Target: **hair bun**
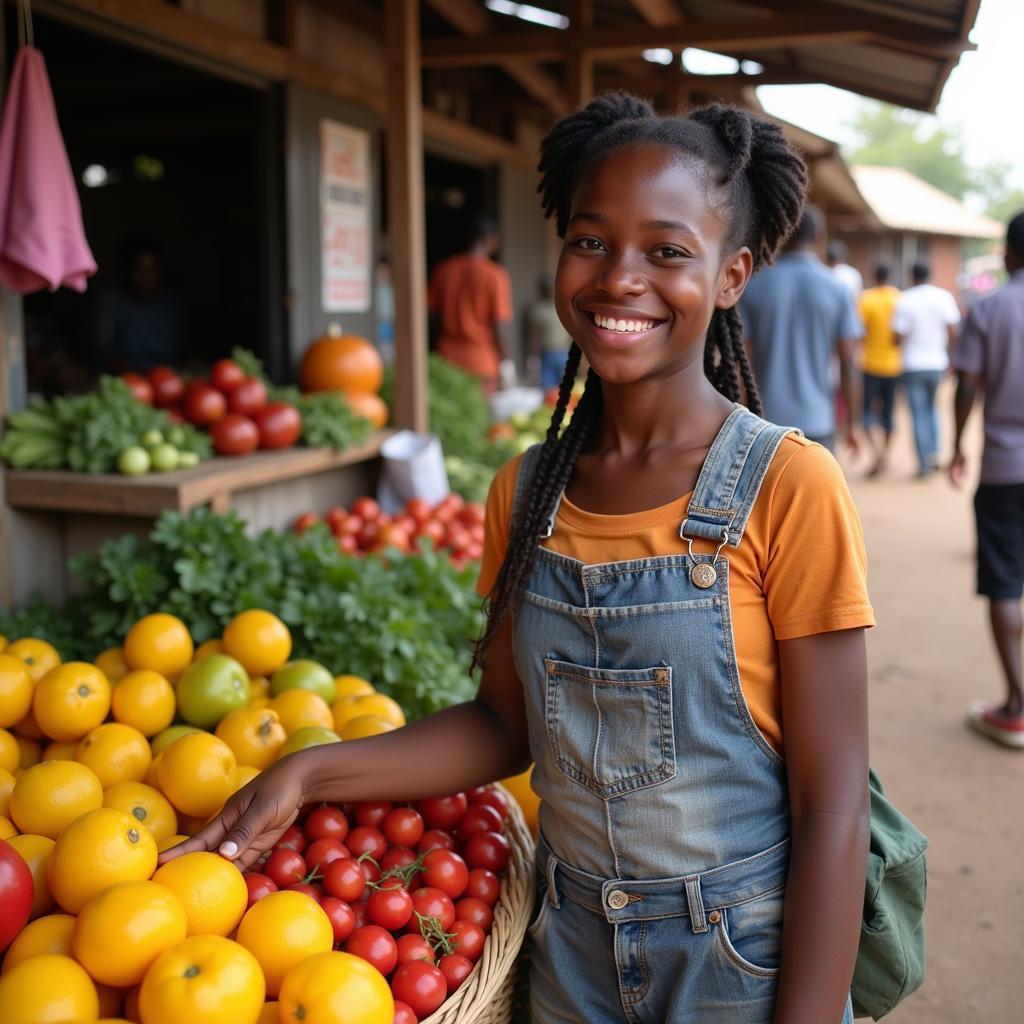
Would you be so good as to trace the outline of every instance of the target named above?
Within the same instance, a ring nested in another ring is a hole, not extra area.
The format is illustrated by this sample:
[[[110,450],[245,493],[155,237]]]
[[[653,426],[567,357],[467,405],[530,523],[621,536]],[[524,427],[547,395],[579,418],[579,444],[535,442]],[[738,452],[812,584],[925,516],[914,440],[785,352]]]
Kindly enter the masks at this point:
[[[748,167],[752,159],[755,133],[752,119],[748,111],[717,105],[712,105],[696,111],[691,115],[691,119],[710,128],[724,146],[728,155],[728,160],[719,184],[725,184]]]

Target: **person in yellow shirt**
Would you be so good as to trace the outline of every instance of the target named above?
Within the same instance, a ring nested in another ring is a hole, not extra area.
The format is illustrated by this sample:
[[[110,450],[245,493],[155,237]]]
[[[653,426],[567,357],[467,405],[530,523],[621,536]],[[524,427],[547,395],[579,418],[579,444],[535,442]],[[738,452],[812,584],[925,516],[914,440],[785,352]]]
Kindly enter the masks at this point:
[[[901,372],[901,356],[891,325],[893,310],[901,293],[899,289],[889,284],[890,267],[881,263],[875,269],[876,286],[866,290],[860,298],[860,312],[864,327],[863,374],[863,424],[876,461],[868,474],[873,477],[885,472],[893,429],[893,411],[897,385]]]

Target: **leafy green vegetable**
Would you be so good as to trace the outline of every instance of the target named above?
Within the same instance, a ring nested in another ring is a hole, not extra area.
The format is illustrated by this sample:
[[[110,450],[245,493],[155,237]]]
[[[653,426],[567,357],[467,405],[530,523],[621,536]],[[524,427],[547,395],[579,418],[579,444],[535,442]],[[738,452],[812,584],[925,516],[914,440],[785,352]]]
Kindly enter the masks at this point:
[[[342,450],[367,439],[374,430],[369,420],[355,412],[340,393],[334,392],[320,392],[300,396],[297,403],[303,422],[302,442],[311,447],[329,447]]]

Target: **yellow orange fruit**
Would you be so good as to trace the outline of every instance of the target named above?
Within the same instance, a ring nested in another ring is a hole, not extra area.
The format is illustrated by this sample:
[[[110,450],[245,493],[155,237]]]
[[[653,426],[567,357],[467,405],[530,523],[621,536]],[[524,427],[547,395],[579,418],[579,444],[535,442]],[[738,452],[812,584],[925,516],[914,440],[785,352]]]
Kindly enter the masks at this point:
[[[280,1019],[278,1007],[279,1005],[277,1001],[271,1001],[264,1004],[260,1016],[257,1021],[257,1024],[280,1024]]]
[[[31,707],[34,684],[29,669],[23,660],[11,655],[0,653],[0,727],[7,727],[15,725],[27,715]]]
[[[406,722],[405,716],[399,704],[393,699],[384,694],[374,693],[366,696],[339,699],[333,706],[334,728],[340,733],[346,723],[356,718],[371,715],[385,720],[397,727],[405,726]]]
[[[6,952],[0,973],[5,974],[19,963],[32,957],[47,954],[71,956],[71,939],[76,921],[75,916],[64,914],[52,914],[30,921],[16,937]]]
[[[4,650],[4,654],[19,658],[27,665],[33,682],[37,682],[46,674],[61,663],[61,658],[57,650],[49,642],[34,638],[25,638],[9,644]]]
[[[48,743],[43,752],[42,760],[46,761],[59,760],[74,760],[78,747],[80,741],[70,741],[64,742],[55,740]]]
[[[34,893],[31,916],[33,918],[46,914],[53,908],[55,902],[48,881],[48,868],[49,860],[55,845],[54,840],[42,835],[23,834],[14,836],[7,840],[10,846],[16,850],[28,866],[33,878]]]
[[[92,768],[99,778],[104,788],[125,781],[137,782],[143,780],[152,759],[150,747],[146,737],[138,730],[121,722],[108,722],[97,727],[83,738],[76,752],[76,761]]]
[[[348,741],[371,737],[395,730],[397,727],[393,723],[375,715],[363,715],[346,722],[340,733],[341,739]]]
[[[272,613],[261,609],[251,609],[236,615],[225,629],[222,640],[224,652],[239,661],[250,676],[268,676],[285,664],[291,652],[292,640],[289,630],[282,620]]]
[[[144,784],[159,791],[159,767],[162,760],[162,754],[157,754],[150,763],[143,781]]]
[[[139,995],[139,1008],[143,1024],[256,1024],[262,1009],[265,991],[259,964],[250,952],[238,943],[220,936],[206,935],[187,938],[161,955],[145,975]]]
[[[97,1021],[99,1004],[96,988],[84,969],[70,957],[52,954],[43,954],[23,961],[8,972],[0,976],[0,1018],[4,1024],[55,1024],[74,1020]]]
[[[187,921],[185,909],[176,895],[155,881],[140,880],[115,884],[92,897],[81,910],[72,935],[72,953],[94,980],[112,986],[126,987],[141,982],[146,971],[161,953],[182,941],[186,937]]]
[[[306,957],[316,953],[331,951],[333,944],[333,931],[329,919],[318,903],[303,893],[286,890],[281,890],[264,897],[252,905],[243,917],[238,927],[237,941],[244,946],[256,957],[263,971],[268,995],[277,996],[285,976],[289,970]]]
[[[250,707],[256,700],[264,700],[269,704],[270,696],[270,684],[268,679],[263,676],[250,677]]]
[[[47,761],[26,769],[16,781],[10,796],[11,818],[21,832],[43,835],[55,839],[73,821],[81,815],[101,806],[103,802],[102,783],[93,770],[87,766],[73,761]]]
[[[346,952],[325,952],[308,957],[291,969],[286,976],[280,989],[279,1014],[281,1021],[302,1021],[308,1024],[394,1024],[394,1000],[388,984],[383,975],[365,960]]]
[[[115,684],[129,671],[124,659],[123,647],[116,646],[104,649],[92,662],[104,673],[111,684]]]
[[[196,647],[193,658],[194,663],[211,654],[224,653],[224,648],[220,638],[212,638],[205,641]]]
[[[537,816],[540,804],[540,799],[532,788],[531,784],[533,765],[527,771],[515,776],[502,780],[502,785],[508,790],[518,803],[532,832],[536,837],[538,830]]]
[[[16,733],[27,738],[32,739],[40,740],[48,738],[39,725],[31,707],[24,717],[12,727]]]
[[[203,731],[199,727],[181,723],[164,729],[152,738],[150,744],[153,755],[157,757],[168,746],[176,740],[186,735]]]
[[[176,832],[177,820],[174,808],[162,793],[147,784],[130,781],[124,781],[112,785],[105,790],[103,796],[103,806],[113,808],[129,814],[137,821],[148,829],[157,843]]]
[[[17,738],[6,729],[0,728],[0,768],[13,774],[20,767],[21,751]]]
[[[17,830],[11,821],[7,817],[0,815],[0,839],[6,840],[17,834]]]
[[[112,713],[115,720],[134,727],[147,737],[154,736],[167,728],[173,720],[175,711],[175,694],[170,682],[162,675],[151,670],[142,669],[129,672],[113,687],[111,701]]]
[[[263,769],[275,760],[287,734],[277,712],[269,708],[261,709],[246,707],[229,712],[216,727],[215,734],[231,748],[238,764]]]
[[[252,766],[244,765],[239,765],[235,772],[233,792],[237,792],[260,774],[260,770]]]
[[[179,857],[161,866],[153,877],[153,881],[165,886],[178,897],[184,908],[187,918],[189,935],[209,934],[226,936],[233,932],[245,911],[248,896],[246,884],[238,867],[213,852],[194,852]]]
[[[52,669],[36,685],[33,700],[33,713],[40,728],[51,740],[66,741],[80,739],[102,723],[110,709],[111,692],[109,682],[96,666],[83,662],[69,662]]]
[[[236,759],[229,746],[217,737],[204,732],[196,732],[178,739],[163,751],[159,771],[160,788],[179,812],[192,816],[208,817],[219,811],[232,791]]]
[[[151,833],[132,816],[112,808],[102,807],[86,814],[72,822],[59,836],[50,855],[47,870],[47,879],[54,897],[65,911],[78,914],[91,897],[118,882],[149,879],[156,867],[157,856],[156,843]]]
[[[14,787],[16,781],[12,772],[4,768],[0,768],[0,814],[9,818],[9,809],[10,795]]]
[[[313,727],[334,728],[334,718],[328,704],[317,694],[305,689],[295,688],[284,692],[272,699],[269,706],[277,713],[288,735],[300,728]]]
[[[40,763],[43,759],[43,745],[40,741],[24,737],[16,734],[14,738],[18,748],[19,758],[18,767],[23,770]]]
[[[335,675],[335,700],[372,694],[376,692],[374,686],[367,680],[359,676],[348,674]]]
[[[130,669],[147,669],[157,672],[170,679],[181,673],[192,661],[194,649],[191,637],[185,624],[174,616],[164,613],[155,613],[141,619],[133,625],[125,639],[123,649],[125,662]]]
[[[176,833],[157,842],[158,853],[161,853],[178,845],[188,839],[188,835],[180,833]]]

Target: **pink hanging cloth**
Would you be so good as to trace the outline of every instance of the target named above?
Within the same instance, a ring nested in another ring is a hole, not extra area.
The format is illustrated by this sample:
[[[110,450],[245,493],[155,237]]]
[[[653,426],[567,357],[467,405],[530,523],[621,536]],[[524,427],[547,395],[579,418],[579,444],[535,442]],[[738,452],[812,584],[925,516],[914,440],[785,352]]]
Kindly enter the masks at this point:
[[[22,45],[17,54],[9,84],[0,132],[0,282],[21,295],[47,287],[53,292],[63,285],[81,293],[86,290],[87,280],[97,269],[84,233],[80,205],[69,160],[63,142],[42,53],[30,45]]]

